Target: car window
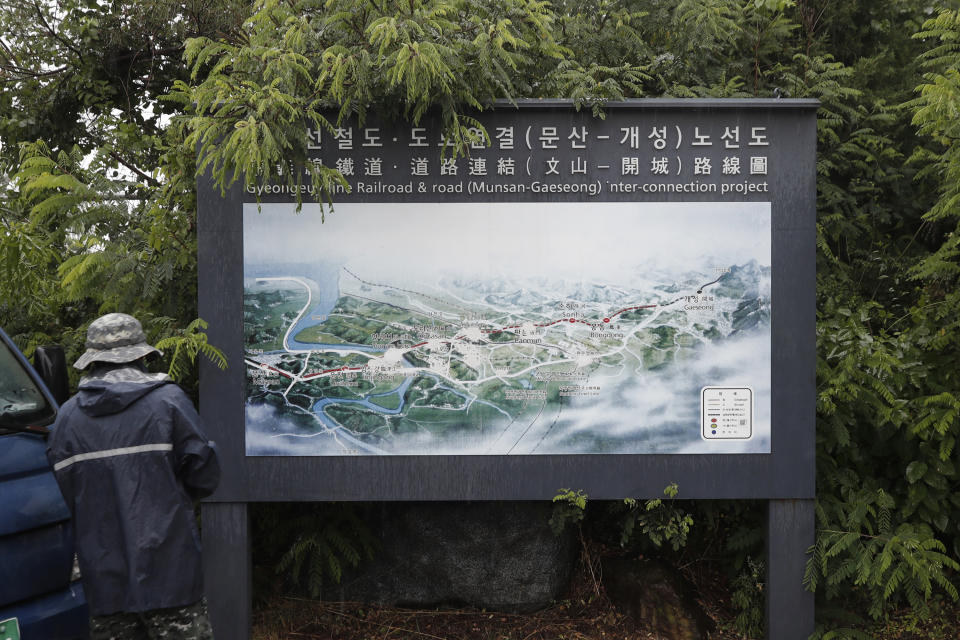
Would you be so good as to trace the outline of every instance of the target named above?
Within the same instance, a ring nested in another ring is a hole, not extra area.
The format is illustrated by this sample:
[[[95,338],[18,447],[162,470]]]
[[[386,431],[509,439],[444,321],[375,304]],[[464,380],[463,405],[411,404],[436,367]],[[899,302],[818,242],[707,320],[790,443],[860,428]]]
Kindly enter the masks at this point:
[[[51,423],[55,415],[55,410],[38,386],[25,369],[23,364],[5,342],[0,341],[0,436],[9,433],[6,429],[21,429],[32,426],[41,426]]]

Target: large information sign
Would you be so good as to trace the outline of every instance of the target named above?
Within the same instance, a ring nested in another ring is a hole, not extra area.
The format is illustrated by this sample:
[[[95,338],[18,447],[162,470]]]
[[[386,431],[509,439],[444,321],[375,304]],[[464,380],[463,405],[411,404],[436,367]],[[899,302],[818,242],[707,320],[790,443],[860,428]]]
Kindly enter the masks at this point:
[[[482,112],[466,155],[454,156],[438,122],[345,121],[332,130],[309,131],[309,161],[340,170],[350,187],[335,189],[333,212],[308,203],[298,213],[289,184],[264,184],[224,196],[200,183],[201,316],[211,322],[211,340],[229,353],[230,369],[203,375],[203,406],[238,475],[217,497],[392,498],[550,498],[560,486],[576,485],[600,496],[636,495],[677,481],[690,497],[807,497],[813,491],[813,286],[815,101],[681,101],[647,100],[612,104],[601,120],[562,101],[530,101]],[[309,202],[315,194],[306,174],[299,189]],[[293,480],[301,471],[318,480],[304,484]]]
[[[584,490],[591,498],[657,497],[673,482],[684,498],[770,499],[768,585],[772,610],[799,612],[794,631],[769,623],[775,638],[800,637],[811,621],[812,601],[800,588],[804,550],[812,541],[814,477],[815,100],[642,100],[609,104],[600,119],[568,102],[535,100],[481,112],[467,155],[454,156],[439,121],[346,120],[332,130],[308,131],[310,161],[340,170],[350,187],[335,190],[333,212],[308,203],[298,213],[290,186],[271,183],[221,194],[206,178],[198,182],[200,315],[210,323],[209,337],[229,358],[226,372],[204,363],[201,373],[201,411],[221,452],[225,478],[204,511],[204,535],[213,542],[209,577],[225,588],[249,578],[249,566],[236,563],[247,547],[246,502],[270,500],[544,500],[565,487]],[[221,598],[219,612],[247,604]],[[315,198],[305,175],[301,196]]]
[[[309,161],[340,170],[349,187],[335,189],[333,212],[308,203],[298,212],[288,183],[234,189],[226,196],[200,182],[201,316],[211,323],[210,340],[228,352],[230,369],[203,375],[203,406],[237,476],[216,495],[225,499],[326,498],[549,498],[561,486],[576,485],[600,496],[636,495],[677,481],[690,497],[807,497],[813,492],[813,355],[815,107],[814,101],[643,101],[611,104],[602,120],[563,101],[530,101],[481,113],[466,155],[454,156],[438,122],[345,121],[332,130],[309,131]],[[299,190],[309,202],[312,186],[306,175]],[[324,480],[294,483],[299,472]]]
[[[502,110],[483,115],[468,156],[452,157],[435,122],[417,126],[346,122],[333,131],[310,131],[312,160],[340,170],[351,188],[338,191],[336,211],[325,217],[317,205],[295,214],[287,185],[265,185],[248,193],[271,202],[243,204],[243,306],[246,385],[244,425],[246,455],[487,455],[709,453],[770,453],[771,443],[772,176],[792,175],[798,167],[773,151],[796,146],[795,132],[780,130],[769,112],[639,112],[614,108],[605,121],[567,110]]]

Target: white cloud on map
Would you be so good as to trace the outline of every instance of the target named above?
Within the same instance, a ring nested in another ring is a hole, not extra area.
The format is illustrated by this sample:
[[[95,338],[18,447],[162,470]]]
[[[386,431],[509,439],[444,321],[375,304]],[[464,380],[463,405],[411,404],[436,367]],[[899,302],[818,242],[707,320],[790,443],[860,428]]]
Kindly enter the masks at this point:
[[[318,205],[306,205],[298,215],[290,204],[264,204],[259,214],[255,205],[244,205],[244,258],[250,264],[333,262],[364,270],[369,277],[417,278],[438,272],[493,276],[542,274],[556,277],[599,279],[610,284],[629,278],[637,268],[695,269],[703,266],[740,264],[751,258],[770,265],[770,204],[766,203],[400,203],[340,204],[322,225]]]

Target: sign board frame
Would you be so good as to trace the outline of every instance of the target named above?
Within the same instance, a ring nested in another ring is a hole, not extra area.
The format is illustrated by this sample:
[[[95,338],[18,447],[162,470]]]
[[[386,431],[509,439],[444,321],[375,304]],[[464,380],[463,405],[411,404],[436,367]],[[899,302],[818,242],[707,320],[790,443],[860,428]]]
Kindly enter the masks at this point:
[[[665,486],[677,482],[681,498],[770,500],[769,545],[791,550],[785,555],[776,550],[770,557],[771,585],[775,575],[790,581],[802,575],[802,553],[812,541],[812,501],[815,490],[815,296],[816,100],[712,100],[645,99],[605,104],[606,120],[594,120],[587,110],[576,112],[569,100],[525,100],[497,105],[490,118],[559,122],[618,131],[625,121],[639,126],[646,136],[654,124],[689,131],[716,120],[749,131],[756,127],[772,142],[763,151],[769,171],[762,177],[766,192],[729,193],[722,201],[770,203],[772,219],[772,352],[771,453],[729,454],[449,455],[409,456],[246,456],[244,441],[243,263],[242,206],[252,198],[235,185],[223,196],[206,175],[198,180],[199,315],[210,323],[209,341],[223,350],[231,366],[223,372],[201,363],[200,407],[210,435],[218,444],[224,471],[220,488],[204,505],[204,530],[208,559],[208,580],[227,586],[223,573],[229,558],[232,585],[246,573],[235,554],[247,544],[246,503],[264,501],[475,500],[550,500],[563,486],[583,490],[592,500],[661,496]],[[717,193],[612,193],[605,189],[595,201],[717,202]],[[664,152],[691,166],[694,149],[678,143]],[[382,195],[380,201],[438,201],[436,195]],[[812,599],[792,588],[790,608],[812,609]],[[357,193],[335,195],[335,203],[363,200]],[[760,183],[760,179],[748,177],[744,182]]]

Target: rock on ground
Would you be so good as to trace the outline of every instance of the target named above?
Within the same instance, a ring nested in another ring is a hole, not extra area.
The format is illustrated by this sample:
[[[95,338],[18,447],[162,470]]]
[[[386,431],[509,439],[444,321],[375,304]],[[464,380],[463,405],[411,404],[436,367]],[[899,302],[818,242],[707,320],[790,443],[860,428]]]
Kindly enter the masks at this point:
[[[511,612],[529,612],[542,608],[561,597],[568,584],[577,556],[577,541],[572,528],[557,537],[547,523],[553,510],[550,503],[516,502],[475,502],[471,503],[385,503],[371,525],[380,536],[382,545],[372,561],[363,563],[357,570],[343,576],[341,583],[323,591],[325,600],[359,601],[388,606],[413,607],[464,606]]]

